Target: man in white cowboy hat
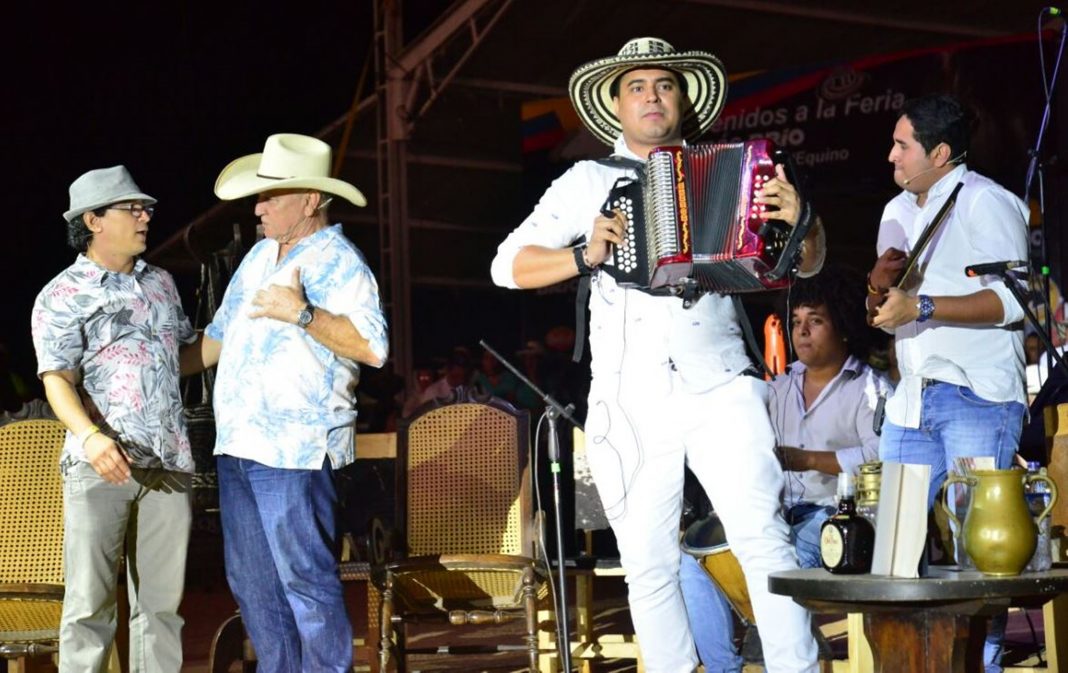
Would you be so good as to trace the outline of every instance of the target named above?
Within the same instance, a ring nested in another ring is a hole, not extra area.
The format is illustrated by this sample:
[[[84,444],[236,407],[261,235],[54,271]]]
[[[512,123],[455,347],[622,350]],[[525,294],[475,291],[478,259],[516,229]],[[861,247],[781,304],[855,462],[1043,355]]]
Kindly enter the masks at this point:
[[[588,161],[576,164],[550,187],[532,213],[500,246],[491,268],[495,283],[509,288],[534,288],[592,273],[590,346],[592,378],[586,424],[588,461],[616,538],[628,581],[631,612],[647,670],[658,673],[688,673],[698,664],[678,581],[680,557],[678,534],[685,462],[707,490],[726,528],[729,543],[742,564],[761,630],[769,635],[764,651],[769,672],[816,671],[817,650],[807,613],[788,598],[768,594],[767,574],[798,566],[779,504],[784,477],[774,452],[774,439],[765,404],[768,387],[762,380],[742,374],[751,367],[730,298],[706,294],[687,310],[679,297],[660,297],[621,287],[599,269],[613,246],[623,243],[623,220],[600,215],[600,208],[615,180],[630,173],[626,168]],[[653,148],[694,139],[712,124],[723,105],[726,84],[723,66],[713,55],[700,51],[678,52],[663,39],[641,38],[629,41],[617,56],[590,62],[573,73],[569,87],[574,106],[588,129],[622,157],[643,162]],[[796,225],[802,207],[796,191],[781,174],[765,186],[760,200],[781,210],[776,216]],[[821,232],[817,225],[807,239],[801,271],[814,272],[822,262]],[[574,246],[583,235],[589,243]]]
[[[349,671],[352,664],[352,631],[344,604],[335,555],[335,491],[331,472],[354,461],[355,391],[361,365],[382,366],[388,353],[387,331],[376,282],[361,252],[343,235],[341,224],[328,225],[326,206],[334,195],[362,207],[367,201],[351,184],[329,177],[331,148],[316,138],[293,134],[279,134],[268,137],[263,153],[240,157],[221,171],[214,192],[224,201],[257,194],[256,212],[266,237],[251,249],[232,278],[218,313],[186,360],[189,371],[218,363],[214,401],[217,430],[216,448],[227,577],[263,671]]]
[[[156,200],[141,191],[124,166],[87,171],[70,185],[70,209],[64,213],[70,245],[79,252],[76,261],[47,284],[35,300],[31,326],[40,374],[52,409],[69,430],[61,454],[65,511],[64,554],[65,590],[60,635],[59,667],[61,671],[102,671],[116,631],[116,583],[121,557],[126,557],[130,603],[130,671],[180,671],[182,664],[181,630],[184,621],[178,613],[183,591],[191,516],[189,487],[194,469],[179,390],[179,344],[194,340],[194,332],[182,309],[174,281],[168,273],[141,260]]]

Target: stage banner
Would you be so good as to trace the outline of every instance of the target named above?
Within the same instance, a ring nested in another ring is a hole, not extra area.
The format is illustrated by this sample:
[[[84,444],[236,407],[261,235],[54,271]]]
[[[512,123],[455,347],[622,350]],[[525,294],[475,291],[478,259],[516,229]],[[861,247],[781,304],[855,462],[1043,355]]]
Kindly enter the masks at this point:
[[[978,118],[967,163],[1022,195],[1029,148],[1034,142],[1043,107],[1037,36],[1027,34],[855,59],[847,62],[746,74],[731,80],[726,108],[704,139],[714,141],[768,137],[790,151],[798,167],[807,173],[812,188],[818,191],[894,190],[887,158],[891,145],[891,134],[900,110],[907,99],[932,92],[952,93],[966,103]]]
[[[932,92],[950,92],[972,107],[978,118],[968,163],[1022,196],[1028,149],[1034,142],[1043,107],[1037,36],[1033,34],[996,38],[859,58],[848,61],[731,75],[728,91],[728,105],[702,141],[721,141],[768,137],[790,151],[812,187],[821,192],[893,191],[887,157],[898,112],[907,99]],[[528,165],[543,161],[564,162],[607,155],[607,149],[583,131],[567,98],[526,102],[522,109],[522,143]],[[1046,33],[1044,42],[1052,42],[1054,33]]]

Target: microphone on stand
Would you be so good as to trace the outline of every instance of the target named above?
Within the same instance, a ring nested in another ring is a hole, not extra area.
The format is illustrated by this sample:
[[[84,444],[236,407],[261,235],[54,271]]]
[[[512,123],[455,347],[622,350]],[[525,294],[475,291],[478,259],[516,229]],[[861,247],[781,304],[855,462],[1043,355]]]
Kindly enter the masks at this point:
[[[1013,260],[1009,261],[1002,261],[965,266],[965,272],[968,277],[974,277],[982,275],[998,273],[1018,268],[1027,266],[1029,262],[1022,260]]]

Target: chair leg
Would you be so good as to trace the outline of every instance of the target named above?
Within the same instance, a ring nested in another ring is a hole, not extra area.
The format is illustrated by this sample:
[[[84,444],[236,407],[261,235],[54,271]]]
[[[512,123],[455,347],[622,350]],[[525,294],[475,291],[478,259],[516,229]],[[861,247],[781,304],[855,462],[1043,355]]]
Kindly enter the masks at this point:
[[[6,660],[7,666],[8,673],[55,673],[59,668],[51,655],[33,655],[31,656],[24,656],[17,659]],[[5,661],[0,659],[0,664]]]
[[[525,639],[528,651],[530,673],[536,673],[539,669],[539,653],[537,619],[537,607],[534,572],[533,568],[527,568],[523,575],[522,588],[525,612],[526,632]]]
[[[552,610],[544,607],[537,613],[539,660],[538,673],[557,673],[556,661],[555,632],[555,616]]]
[[[113,643],[109,650],[107,665],[107,673],[123,673],[123,668],[122,663],[120,660],[117,646]]]
[[[1068,618],[1068,595],[1062,594],[1045,604],[1043,608],[1045,639],[1047,668],[1049,671],[1064,670],[1068,669],[1068,665],[1064,662],[1068,659],[1068,633],[1066,633]]]
[[[368,629],[366,647],[370,671],[372,673],[379,673],[380,669],[379,652],[380,642],[382,635],[380,622],[381,595],[376,585],[372,581],[367,581],[367,609]]]
[[[224,621],[217,630],[212,640],[209,652],[209,673],[228,673],[233,662],[238,661],[243,661],[243,645],[245,636],[242,622],[239,614],[235,614]]]
[[[390,659],[393,655],[395,634],[392,617],[393,613],[393,578],[391,573],[387,571],[384,587],[381,597],[380,622],[379,673],[387,673]],[[399,658],[403,658],[403,652]]]
[[[864,616],[859,613],[851,613],[847,615],[849,673],[871,673],[874,669],[872,650],[864,634]]]

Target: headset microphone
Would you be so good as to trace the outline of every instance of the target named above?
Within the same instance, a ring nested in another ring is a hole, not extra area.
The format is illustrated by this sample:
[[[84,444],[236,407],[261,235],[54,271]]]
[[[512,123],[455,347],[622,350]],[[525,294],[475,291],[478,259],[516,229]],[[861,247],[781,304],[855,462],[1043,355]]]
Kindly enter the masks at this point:
[[[932,166],[921,171],[911,177],[903,179],[903,185],[907,186],[918,177],[937,168],[936,166]],[[967,150],[952,158],[946,163],[953,165],[957,164],[965,158],[967,154]]]
[[[920,176],[935,169],[935,166],[932,166],[919,172],[910,178],[903,179],[903,185],[908,186],[911,182],[911,181]]]

